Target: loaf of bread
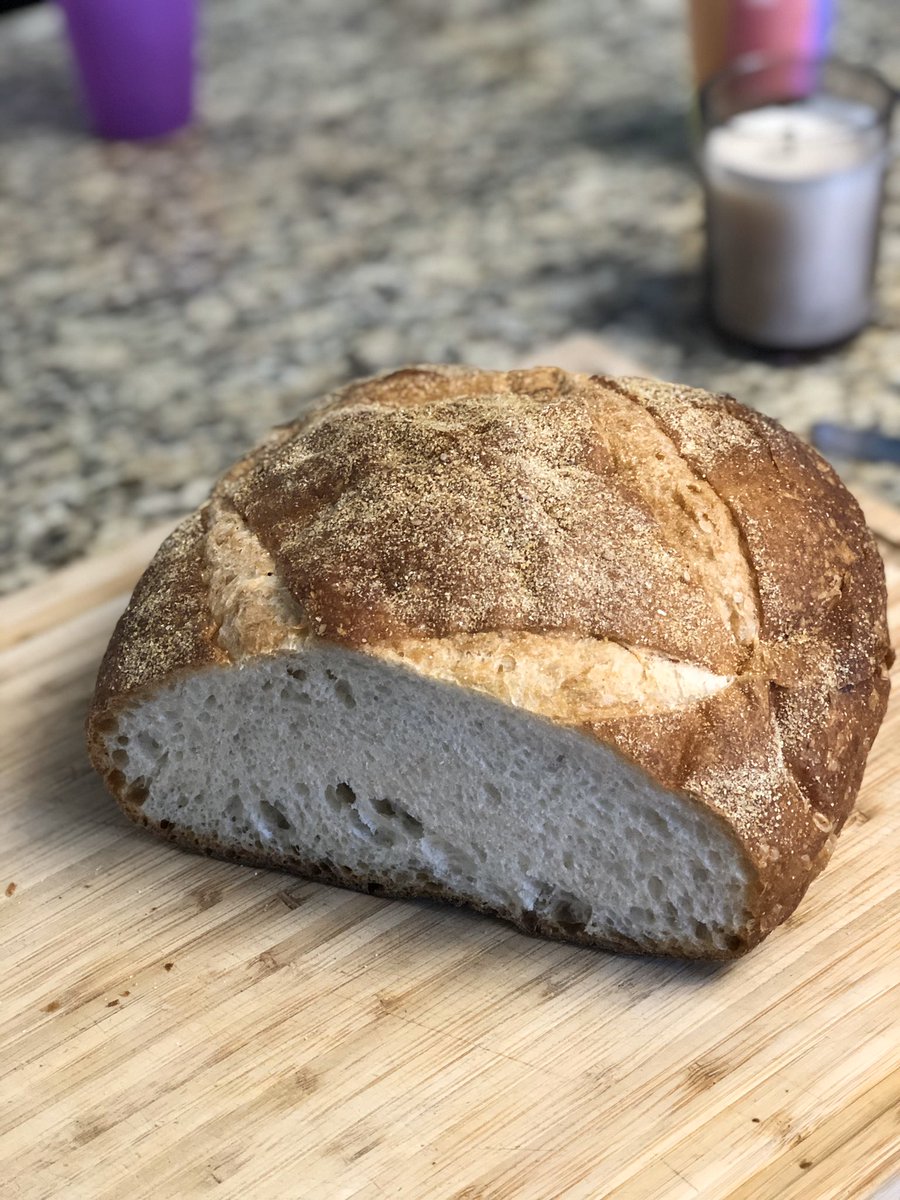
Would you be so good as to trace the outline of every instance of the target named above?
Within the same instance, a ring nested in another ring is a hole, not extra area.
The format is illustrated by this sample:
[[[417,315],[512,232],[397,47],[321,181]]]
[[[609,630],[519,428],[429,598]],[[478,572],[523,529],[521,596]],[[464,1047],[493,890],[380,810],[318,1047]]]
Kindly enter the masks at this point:
[[[129,817],[187,848],[385,895],[441,897],[510,920],[524,930],[617,950],[720,959],[741,955],[788,916],[829,856],[850,810],[887,701],[890,660],[883,565],[855,501],[822,458],[775,423],[723,396],[642,379],[575,376],[551,367],[505,373],[426,365],[355,383],[272,436],[220,478],[208,500],[165,541],[139,583],[104,657],[87,725],[92,761]]]

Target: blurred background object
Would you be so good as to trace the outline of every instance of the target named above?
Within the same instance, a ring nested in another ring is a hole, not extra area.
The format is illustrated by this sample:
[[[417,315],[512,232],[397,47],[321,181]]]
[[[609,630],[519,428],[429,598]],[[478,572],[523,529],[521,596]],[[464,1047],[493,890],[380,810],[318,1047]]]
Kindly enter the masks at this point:
[[[151,3],[136,3],[132,0],[58,0],[63,12],[84,101],[94,131],[104,138],[138,140],[165,136],[189,124],[193,114],[194,47],[196,31],[197,0],[155,0]]]
[[[699,87],[741,57],[755,55],[803,59],[825,58],[829,51],[834,12],[834,0],[690,0],[690,26],[695,85]]]
[[[711,79],[701,91],[702,141],[699,155],[706,195],[708,297],[712,319],[725,332],[767,349],[809,350],[831,346],[858,333],[870,321],[884,181],[894,94],[876,74],[834,60],[755,56],[744,57]]]
[[[875,429],[851,429],[825,421],[813,424],[810,433],[812,442],[827,456],[846,462],[851,462],[855,459],[867,462],[877,462],[881,461],[900,464],[900,437],[889,437]]]
[[[828,356],[755,354],[714,337],[703,315],[704,206],[687,135],[692,80],[687,6],[667,0],[459,0],[453,6],[431,0],[216,0],[205,7],[197,124],[175,138],[145,144],[97,140],[87,131],[56,4],[39,4],[0,18],[0,433],[0,587],[9,591],[91,551],[109,548],[201,501],[213,476],[271,427],[351,376],[414,361],[469,361],[490,367],[534,360],[561,339],[589,332],[650,373],[738,395],[806,435],[822,420],[900,437],[900,208],[895,171],[887,188],[876,308],[872,322],[851,344]],[[896,81],[900,71],[895,0],[844,3],[833,28],[833,52]],[[847,477],[900,500],[898,467],[855,460],[841,466]]]

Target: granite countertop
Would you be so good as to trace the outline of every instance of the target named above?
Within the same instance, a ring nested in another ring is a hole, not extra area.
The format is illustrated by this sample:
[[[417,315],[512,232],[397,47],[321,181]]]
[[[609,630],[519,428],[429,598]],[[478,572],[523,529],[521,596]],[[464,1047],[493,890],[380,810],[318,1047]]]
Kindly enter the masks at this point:
[[[886,209],[878,322],[850,346],[820,361],[771,363],[737,355],[715,340],[700,318],[701,198],[686,155],[687,51],[681,5],[668,0],[460,0],[451,6],[434,0],[217,0],[206,5],[201,123],[189,133],[157,145],[103,145],[84,133],[53,6],[0,19],[0,423],[2,430],[0,588],[8,591],[198,503],[214,475],[272,424],[291,416],[311,398],[354,375],[409,361],[446,360],[501,366],[525,356],[531,347],[579,330],[594,330],[661,375],[732,392],[802,431],[823,415],[900,434],[900,170],[895,169]],[[894,0],[842,4],[837,50],[900,81]],[[900,470],[883,465],[856,468],[851,475],[900,499]]]

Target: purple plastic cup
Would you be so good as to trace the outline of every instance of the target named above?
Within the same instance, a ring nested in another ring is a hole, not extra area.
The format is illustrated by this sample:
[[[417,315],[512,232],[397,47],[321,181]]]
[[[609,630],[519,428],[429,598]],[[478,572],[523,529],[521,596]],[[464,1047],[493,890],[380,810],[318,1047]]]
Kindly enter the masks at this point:
[[[193,113],[194,54],[197,19],[197,0],[58,0],[64,13],[86,104],[94,130],[103,138],[136,140],[164,136],[190,123]]]

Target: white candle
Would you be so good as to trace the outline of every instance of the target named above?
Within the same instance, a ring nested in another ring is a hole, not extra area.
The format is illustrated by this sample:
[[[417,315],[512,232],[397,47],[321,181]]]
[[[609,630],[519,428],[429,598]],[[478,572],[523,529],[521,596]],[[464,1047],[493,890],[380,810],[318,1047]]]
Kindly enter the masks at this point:
[[[883,134],[874,108],[824,93],[796,103],[774,104],[742,112],[709,132],[702,152],[707,195],[711,301],[714,319],[726,330],[758,345],[783,348],[810,348],[838,341],[858,331],[868,321],[886,153]]]

